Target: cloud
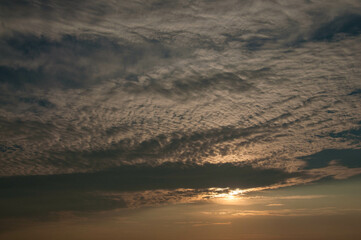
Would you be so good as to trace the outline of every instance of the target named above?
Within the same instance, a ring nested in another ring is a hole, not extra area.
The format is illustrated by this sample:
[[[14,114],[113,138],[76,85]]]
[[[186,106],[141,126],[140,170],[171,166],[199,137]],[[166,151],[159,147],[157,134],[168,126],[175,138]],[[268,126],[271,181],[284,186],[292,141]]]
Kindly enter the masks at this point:
[[[0,200],[2,204],[1,217],[38,216],[64,211],[87,212],[108,210],[119,208],[141,206],[147,204],[160,204],[165,202],[180,201],[187,199],[198,199],[199,194],[205,194],[209,192],[208,188],[240,187],[247,188],[258,187],[281,183],[292,177],[300,175],[296,173],[289,173],[274,169],[259,169],[244,165],[220,164],[191,165],[175,163],[173,164],[165,164],[155,167],[147,165],[125,166],[104,171],[91,173],[78,173],[59,175],[35,176],[23,176],[0,178],[1,195]],[[178,189],[194,189],[188,191],[176,190]],[[135,191],[140,191],[137,195]],[[159,190],[162,194],[157,194]]]
[[[356,95],[361,93],[361,89],[357,89],[355,90],[348,94],[351,95]]]
[[[282,206],[285,204],[273,203],[272,204],[268,204],[265,206],[273,207],[277,207]]]
[[[320,28],[315,31],[312,37],[312,40],[320,41],[325,40],[331,40],[335,39],[338,35],[342,34],[351,36],[355,36],[360,34],[361,32],[361,15],[357,14],[354,14],[350,13],[352,14],[347,14],[339,16],[338,16],[331,21],[321,26]]]
[[[136,190],[163,189],[188,188],[228,187],[253,187],[269,185],[284,181],[291,177],[301,176],[299,173],[288,173],[278,169],[266,169],[254,168],[248,165],[235,165],[230,163],[218,164],[207,164],[201,165],[193,164],[171,163],[165,163],[159,166],[141,165],[128,165],[99,172],[87,173],[77,173],[57,175],[19,176],[1,178],[3,187],[10,187],[15,189],[25,187],[34,187],[39,189],[46,188],[56,185],[66,188],[89,190],[103,189]]]
[[[70,186],[76,190],[84,188],[90,191],[118,188],[122,190],[156,189],[163,188],[249,187],[269,188],[274,184],[285,181],[284,186],[314,181],[330,176],[343,179],[360,173],[357,158],[359,154],[360,102],[358,96],[360,86],[360,1],[353,0],[343,1],[203,1],[58,1],[1,1],[0,6],[4,13],[1,17],[0,43],[0,176],[17,176],[9,180],[8,193],[24,179],[29,180],[30,188],[39,185],[47,190],[55,187],[65,191]],[[89,195],[82,192],[64,200],[65,206],[44,193],[43,200],[55,203],[45,211],[72,210],[71,202],[81,205]],[[124,206],[124,202],[116,202],[114,207]],[[95,208],[92,202],[85,210]],[[26,179],[19,176],[35,175]],[[33,198],[31,203],[38,208]],[[167,171],[175,176],[166,175]]]
[[[195,223],[191,226],[196,227],[208,226],[212,225],[210,226],[215,225],[229,225],[233,223],[231,222],[201,222],[199,223]]]
[[[361,152],[361,149],[327,149],[309,156],[306,156],[299,158],[305,161],[307,165],[306,165],[305,169],[312,169],[326,167],[331,164],[335,165],[335,164],[343,166],[350,168],[360,168],[361,164],[359,160]]]
[[[336,133],[330,133],[330,136],[334,138],[341,138],[349,140],[359,140],[361,137],[361,128],[354,128],[356,129],[352,129]]]
[[[52,39],[43,35],[39,36],[28,34],[14,33],[11,35],[2,39],[3,47],[6,51],[1,60],[0,76],[1,82],[6,83],[16,89],[22,89],[26,87],[47,88],[86,88],[98,83],[105,79],[109,79],[117,77],[121,77],[126,80],[131,80],[130,76],[135,76],[133,72],[140,74],[148,68],[153,63],[166,59],[171,62],[172,50],[157,42],[144,42],[140,44],[131,43],[123,39],[115,39],[94,35],[86,35],[82,36],[70,35],[63,35],[58,39]]]
[[[238,211],[230,212],[228,213],[231,219],[232,218],[243,216],[284,216],[282,217],[291,216],[295,217],[298,216],[307,216],[332,215],[339,214],[341,211],[337,210],[336,208],[330,207],[326,207],[326,208],[304,209],[306,208],[291,209],[287,209],[267,210],[250,210]],[[355,211],[355,209],[349,209],[342,211],[343,212],[345,213]],[[210,214],[215,214],[213,213],[207,213]]]

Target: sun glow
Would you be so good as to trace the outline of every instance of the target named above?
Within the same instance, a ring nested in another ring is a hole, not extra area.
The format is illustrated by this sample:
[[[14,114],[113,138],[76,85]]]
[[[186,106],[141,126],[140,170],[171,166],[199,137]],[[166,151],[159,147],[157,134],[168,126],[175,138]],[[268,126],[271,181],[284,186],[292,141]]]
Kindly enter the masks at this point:
[[[216,189],[216,194],[215,194],[213,199],[217,202],[223,204],[228,204],[232,203],[232,204],[240,201],[245,199],[241,196],[247,191],[240,189],[234,189],[232,190],[228,188],[225,188],[221,189]]]

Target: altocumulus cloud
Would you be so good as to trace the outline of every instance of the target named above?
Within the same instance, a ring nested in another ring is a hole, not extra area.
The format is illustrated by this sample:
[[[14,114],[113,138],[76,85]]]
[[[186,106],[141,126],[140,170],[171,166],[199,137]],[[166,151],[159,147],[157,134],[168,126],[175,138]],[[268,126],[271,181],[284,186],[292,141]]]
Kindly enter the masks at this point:
[[[102,191],[109,185],[104,183],[115,177],[117,185],[133,189],[109,189],[118,190],[174,189],[183,187],[202,188],[221,186],[265,187],[298,177],[297,183],[317,180],[324,177],[346,178],[360,173],[360,106],[361,72],[360,31],[361,1],[295,1],[288,3],[281,1],[137,1],[55,1],[1,1],[0,60],[0,171],[2,188],[16,195],[10,188],[27,176],[32,187],[49,178],[53,184],[65,184],[75,177],[79,184],[101,178],[88,192]],[[89,203],[86,210],[101,206],[105,209],[123,207],[124,202],[104,199],[98,196],[105,205]],[[44,211],[73,210],[71,205],[62,206],[55,204]],[[82,202],[88,193],[79,193],[79,200],[69,199],[63,202]],[[215,182],[205,176],[214,176],[221,181]],[[169,170],[174,176],[163,176]],[[137,173],[131,177],[126,171]],[[51,202],[47,194],[43,199]],[[163,167],[172,162],[172,167]]]

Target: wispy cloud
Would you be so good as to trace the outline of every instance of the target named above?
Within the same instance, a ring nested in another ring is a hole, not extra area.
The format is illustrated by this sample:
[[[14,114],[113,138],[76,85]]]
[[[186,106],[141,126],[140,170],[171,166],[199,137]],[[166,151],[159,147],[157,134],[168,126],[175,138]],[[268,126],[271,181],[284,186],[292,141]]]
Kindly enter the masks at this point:
[[[76,180],[72,189],[81,189],[87,180],[93,184],[89,191],[105,190],[116,186],[111,179],[123,190],[143,190],[187,188],[232,187],[256,188],[262,190],[307,183],[329,177],[344,179],[361,173],[359,164],[361,103],[360,99],[361,77],[360,27],[361,5],[358,0],[336,1],[247,1],[131,1],[30,1],[1,1],[0,58],[0,183],[7,189],[15,186],[35,188],[36,183],[49,190],[51,183],[64,190]],[[19,184],[20,176],[29,176],[29,183]],[[48,208],[55,211],[72,210],[67,206],[54,209]],[[76,199],[69,199],[64,202],[81,202]],[[126,203],[116,201],[115,208]],[[166,175],[169,170],[174,176]]]

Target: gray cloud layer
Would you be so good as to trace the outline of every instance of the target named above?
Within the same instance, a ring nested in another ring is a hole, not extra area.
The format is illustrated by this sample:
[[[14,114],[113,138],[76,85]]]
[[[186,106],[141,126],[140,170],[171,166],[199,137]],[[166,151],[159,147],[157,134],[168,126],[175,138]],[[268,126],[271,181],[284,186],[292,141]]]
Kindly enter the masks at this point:
[[[168,162],[201,165],[207,163],[247,164],[256,173],[248,182],[252,187],[262,180],[264,186],[274,184],[274,178],[263,178],[267,171],[280,171],[282,182],[299,174],[305,177],[300,183],[325,177],[346,178],[360,173],[360,106],[361,72],[360,32],[361,5],[359,1],[296,1],[289,3],[282,1],[228,1],[49,1],[1,1],[0,54],[0,176],[72,174],[103,171],[125,165],[146,164],[149,169]],[[196,171],[190,175],[195,185],[203,181]],[[151,182],[149,188],[168,187]],[[183,179],[178,187],[187,187],[187,179]],[[241,184],[245,181],[231,181],[224,184]],[[208,185],[191,187],[212,187],[214,183]]]

